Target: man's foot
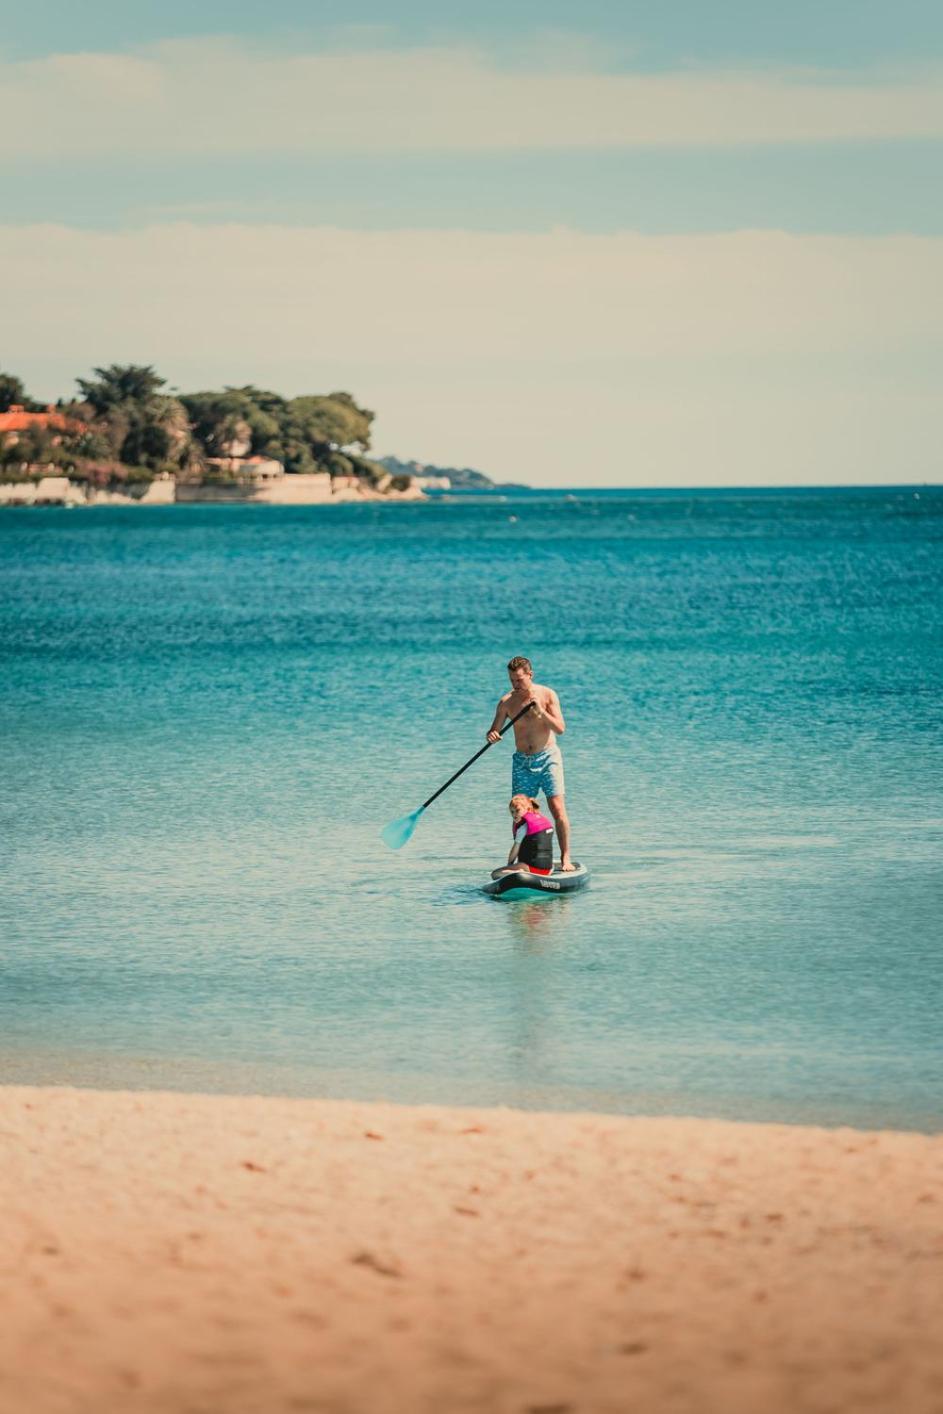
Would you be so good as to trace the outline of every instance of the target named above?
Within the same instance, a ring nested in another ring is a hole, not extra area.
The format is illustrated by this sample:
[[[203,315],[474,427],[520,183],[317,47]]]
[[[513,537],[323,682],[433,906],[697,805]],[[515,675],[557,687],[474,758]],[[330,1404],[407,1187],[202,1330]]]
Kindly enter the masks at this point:
[[[571,872],[574,870],[574,866],[569,855],[562,856],[560,868],[564,872]]]

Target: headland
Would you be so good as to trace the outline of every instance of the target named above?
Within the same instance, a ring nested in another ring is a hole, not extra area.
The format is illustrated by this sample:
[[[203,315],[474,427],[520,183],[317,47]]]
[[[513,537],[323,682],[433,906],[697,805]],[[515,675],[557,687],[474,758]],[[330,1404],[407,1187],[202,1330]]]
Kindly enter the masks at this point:
[[[346,391],[288,397],[250,385],[190,393],[165,390],[165,382],[151,366],[115,365],[94,369],[95,378],[76,379],[79,395],[44,405],[29,397],[17,376],[0,372],[0,506],[204,503],[248,503],[283,505],[336,504],[363,501],[418,501],[430,490],[491,489],[493,483],[481,472],[369,456],[374,415]]]

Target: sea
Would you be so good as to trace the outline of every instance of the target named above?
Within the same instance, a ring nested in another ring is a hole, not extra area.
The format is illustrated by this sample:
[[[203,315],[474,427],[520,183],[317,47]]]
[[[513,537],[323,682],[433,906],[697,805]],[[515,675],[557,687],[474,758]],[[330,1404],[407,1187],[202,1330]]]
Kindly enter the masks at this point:
[[[943,1121],[943,487],[838,490],[529,492],[437,497],[424,504],[48,508],[0,510],[0,732],[3,778],[0,853],[0,1082],[313,1096],[931,1130]],[[573,853],[593,874],[587,891],[508,903],[480,890],[509,847],[510,742],[491,747],[424,815],[409,845],[393,853],[379,839],[385,823],[417,807],[482,745],[514,654],[559,693]]]

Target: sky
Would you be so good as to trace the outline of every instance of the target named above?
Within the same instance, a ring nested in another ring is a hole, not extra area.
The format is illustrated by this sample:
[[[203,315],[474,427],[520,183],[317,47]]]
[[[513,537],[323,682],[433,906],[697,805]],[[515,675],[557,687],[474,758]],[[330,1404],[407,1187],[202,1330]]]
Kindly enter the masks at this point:
[[[25,9],[0,0],[0,260],[6,275],[0,313],[0,367],[21,375],[35,398],[67,397],[92,367],[113,362],[153,363],[170,386],[190,390],[251,382],[290,395],[347,389],[376,413],[373,451],[545,486],[699,486],[937,482],[943,345],[943,7],[918,0],[796,0],[788,7],[759,0],[497,3],[275,0],[37,1]]]

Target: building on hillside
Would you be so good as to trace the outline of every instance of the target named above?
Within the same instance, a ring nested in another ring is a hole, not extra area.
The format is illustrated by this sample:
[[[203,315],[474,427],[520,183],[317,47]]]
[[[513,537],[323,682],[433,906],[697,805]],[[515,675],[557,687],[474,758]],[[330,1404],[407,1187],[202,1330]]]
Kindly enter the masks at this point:
[[[51,405],[43,412],[26,412],[22,405],[11,405],[7,412],[0,413],[0,443],[5,445],[16,444],[22,432],[34,429],[49,430],[57,434],[52,440],[59,443],[63,434],[70,433],[74,435],[84,430],[86,425],[78,420],[68,417]]]
[[[218,471],[228,471],[243,478],[248,478],[256,487],[279,481],[286,476],[284,465],[278,460],[255,455],[251,457],[233,456],[207,458],[207,465]]]

